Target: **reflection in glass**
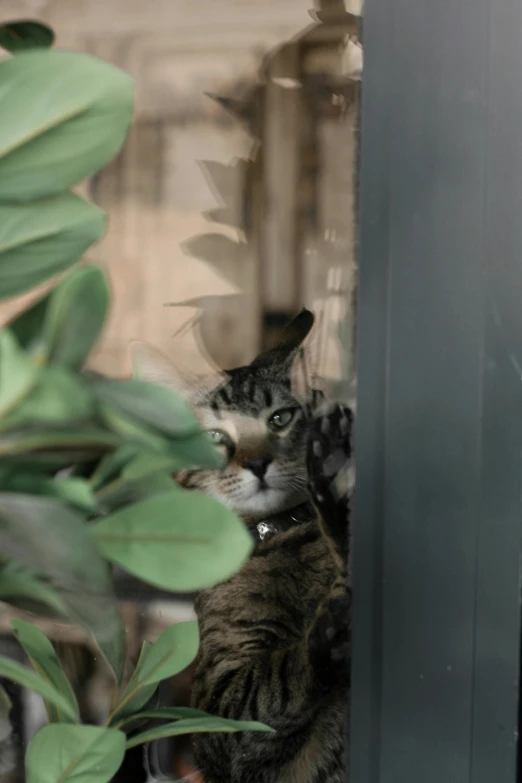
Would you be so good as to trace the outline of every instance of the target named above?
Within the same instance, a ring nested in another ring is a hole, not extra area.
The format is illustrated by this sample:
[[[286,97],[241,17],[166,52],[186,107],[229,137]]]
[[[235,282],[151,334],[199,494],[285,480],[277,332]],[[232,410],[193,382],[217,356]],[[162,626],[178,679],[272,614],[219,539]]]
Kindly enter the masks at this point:
[[[109,327],[94,357],[93,368],[114,376],[130,375],[129,342],[144,341],[171,358],[185,377],[216,376],[211,393],[218,395],[222,422],[210,421],[209,405],[200,406],[204,427],[215,430],[231,427],[221,445],[226,449],[229,439],[244,443],[252,434],[241,429],[249,404],[251,420],[279,422],[270,435],[284,445],[272,455],[230,455],[230,472],[238,463],[243,482],[267,484],[266,505],[243,500],[235,506],[263,545],[310,523],[313,513],[308,498],[305,423],[292,413],[294,402],[310,407],[312,392],[353,404],[355,383],[353,345],[356,268],[355,193],[359,82],[363,56],[357,40],[359,20],[338,0],[320,2],[310,14],[305,0],[257,0],[248,4],[198,0],[185,3],[93,2],[85,4],[54,0],[34,10],[28,1],[23,5],[55,28],[59,45],[89,51],[129,71],[137,81],[136,119],[122,154],[83,188],[110,214],[110,228],[103,242],[88,253],[90,259],[106,264],[116,297]],[[194,615],[188,596],[161,596],[121,575],[120,587],[131,656],[137,656],[143,637],[152,640],[169,624]],[[71,658],[69,672],[78,689],[85,718],[100,723],[107,708],[108,674],[85,640],[49,625],[45,630],[63,645],[62,655],[67,667],[71,644],[82,653]],[[119,775],[127,783],[152,777],[198,775],[190,743],[182,738],[138,750]],[[251,389],[252,374],[223,376],[221,371],[244,366],[279,343],[289,322],[305,306],[316,315],[311,332],[301,323],[298,343],[285,355],[255,370],[256,388]],[[285,641],[268,677],[280,672],[280,699],[285,690],[301,693],[297,674],[310,672],[293,665]],[[26,741],[46,721],[39,702],[16,694],[22,735]],[[326,690],[335,664],[323,654],[333,625],[328,615],[305,655],[316,656]],[[163,702],[187,705],[191,699],[193,666],[161,692]],[[304,783],[320,753],[311,716],[312,745],[296,743],[295,763]],[[325,447],[316,431],[317,447],[331,450],[315,455],[319,486],[327,460],[337,480],[337,458],[346,456],[334,437]],[[184,478],[232,504],[233,486],[227,496],[220,477]],[[266,648],[277,641],[276,623],[289,627],[288,618],[273,615],[264,629]],[[311,584],[307,597],[310,613],[325,596],[323,585]],[[350,607],[342,585],[331,608],[346,619]],[[344,437],[352,423],[348,416],[336,415],[328,424]],[[282,382],[279,365],[291,360],[291,396]],[[269,486],[276,469],[289,475],[283,488]],[[214,711],[210,686],[197,705]],[[292,563],[282,557],[272,566],[285,575]],[[341,492],[351,491],[353,467],[350,463]],[[339,508],[324,509],[330,524],[338,523]],[[231,376],[240,399],[235,409],[229,384]],[[2,319],[22,304],[21,300],[2,309]],[[220,622],[224,624],[231,610],[224,600]],[[202,634],[217,617],[213,612],[202,623]],[[245,696],[255,687],[247,679],[243,683]],[[2,631],[9,625],[0,608]],[[248,622],[248,609],[237,620]]]

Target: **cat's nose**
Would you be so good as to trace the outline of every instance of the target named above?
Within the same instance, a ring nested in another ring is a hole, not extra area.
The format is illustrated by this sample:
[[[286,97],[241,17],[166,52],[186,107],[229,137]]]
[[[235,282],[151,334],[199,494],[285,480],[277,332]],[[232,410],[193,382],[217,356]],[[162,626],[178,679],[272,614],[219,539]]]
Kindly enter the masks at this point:
[[[264,476],[271,461],[270,457],[262,457],[264,458],[249,459],[244,461],[243,465],[245,469],[250,470],[257,478],[262,479]]]

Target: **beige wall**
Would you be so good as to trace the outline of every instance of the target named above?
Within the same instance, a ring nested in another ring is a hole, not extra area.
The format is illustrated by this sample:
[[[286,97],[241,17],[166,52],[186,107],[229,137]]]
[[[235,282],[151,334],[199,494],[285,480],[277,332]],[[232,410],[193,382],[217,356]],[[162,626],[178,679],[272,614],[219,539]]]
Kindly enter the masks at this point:
[[[245,245],[240,229],[207,219],[208,212],[220,206],[220,198],[210,186],[198,162],[208,160],[227,164],[252,154],[256,146],[246,131],[204,95],[205,91],[229,93],[242,81],[253,82],[264,53],[310,26],[309,0],[86,0],[4,0],[0,6],[0,20],[30,17],[49,22],[57,33],[57,45],[95,54],[131,72],[136,82],[136,123],[123,154],[99,179],[95,198],[110,214],[110,226],[104,241],[89,251],[88,258],[106,267],[114,294],[111,317],[102,342],[94,357],[95,366],[114,375],[129,373],[127,346],[132,339],[146,339],[171,352],[180,344],[171,337],[196,312],[202,297],[205,305],[205,329],[213,356],[226,367],[250,360],[259,345],[259,308],[258,304],[259,254],[255,248]],[[346,127],[324,127],[322,138],[328,193],[322,197],[322,241],[318,247],[317,237],[308,237],[310,259],[320,253],[322,261],[303,270],[303,295],[307,304],[322,291],[324,274],[316,272],[342,253],[343,216],[353,208],[350,183],[353,154],[348,149],[340,166],[336,150],[346,146]],[[291,273],[277,249],[284,246],[285,221],[284,215],[275,226],[274,251],[276,276],[272,289],[275,303]],[[241,178],[230,166],[225,190],[229,214],[240,212]],[[4,318],[20,305],[19,301],[0,305],[0,317]],[[190,301],[183,307],[165,307],[166,303]],[[188,250],[186,244],[194,236],[201,239]],[[278,133],[292,133],[283,124]],[[339,228],[331,234],[332,219]]]

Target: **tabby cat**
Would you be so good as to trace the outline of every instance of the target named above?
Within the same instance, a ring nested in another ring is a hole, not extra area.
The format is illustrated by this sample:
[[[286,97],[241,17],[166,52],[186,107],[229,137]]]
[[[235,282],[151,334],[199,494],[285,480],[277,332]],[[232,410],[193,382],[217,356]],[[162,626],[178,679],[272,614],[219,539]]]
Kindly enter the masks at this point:
[[[291,371],[302,342],[312,326],[313,316],[305,309],[292,323],[280,347],[255,359],[249,366],[229,371],[217,386],[187,384],[165,360],[150,353],[140,356],[142,377],[175,385],[189,396],[198,417],[228,459],[223,471],[186,471],[178,477],[182,486],[199,488],[232,508],[243,518],[257,541],[252,557],[232,579],[200,593],[195,603],[201,631],[201,645],[193,686],[193,705],[226,718],[263,721],[275,729],[275,733],[202,734],[195,739],[195,756],[207,783],[345,783],[346,767],[350,593],[348,585],[349,503],[351,488],[351,410],[333,405],[321,414],[314,410],[316,394],[300,401],[292,392]]]

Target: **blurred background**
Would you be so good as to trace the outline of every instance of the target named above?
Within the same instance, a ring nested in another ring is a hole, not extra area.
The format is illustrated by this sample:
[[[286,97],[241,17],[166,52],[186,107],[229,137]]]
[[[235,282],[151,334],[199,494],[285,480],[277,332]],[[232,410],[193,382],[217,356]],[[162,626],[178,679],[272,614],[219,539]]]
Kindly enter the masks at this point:
[[[109,229],[103,241],[89,251],[87,258],[106,267],[114,293],[112,317],[91,363],[98,370],[117,377],[131,374],[128,347],[132,339],[146,340],[198,370],[205,364],[207,354],[218,366],[229,368],[249,362],[259,350],[274,343],[287,321],[304,305],[317,309],[338,295],[349,325],[343,351],[351,364],[353,355],[353,302],[356,267],[355,208],[359,86],[363,54],[358,42],[360,0],[291,0],[1,0],[0,21],[28,18],[46,22],[56,31],[56,46],[91,53],[131,73],[136,83],[135,121],[123,151],[105,170],[81,186],[82,192],[109,212]],[[168,598],[122,582],[121,598],[132,650],[137,651],[144,637],[154,640],[166,625],[193,616],[189,598]],[[84,669],[75,675],[84,694],[84,711],[94,719],[105,710],[107,675],[78,632],[56,624],[39,623],[61,645],[73,641],[81,652]],[[27,739],[45,720],[38,697],[14,691],[19,737]],[[193,775],[188,744],[183,742],[153,751],[162,757],[152,761],[170,776]],[[174,682],[166,699],[184,705],[190,696],[189,671]],[[123,772],[125,783],[148,779],[140,759]],[[0,305],[0,322],[4,322],[26,303],[29,296]],[[7,647],[10,612],[0,604],[0,644]],[[1,781],[23,781],[19,763],[12,772],[0,772]],[[325,372],[336,378],[340,357],[332,352]],[[18,655],[14,643],[8,654]]]

